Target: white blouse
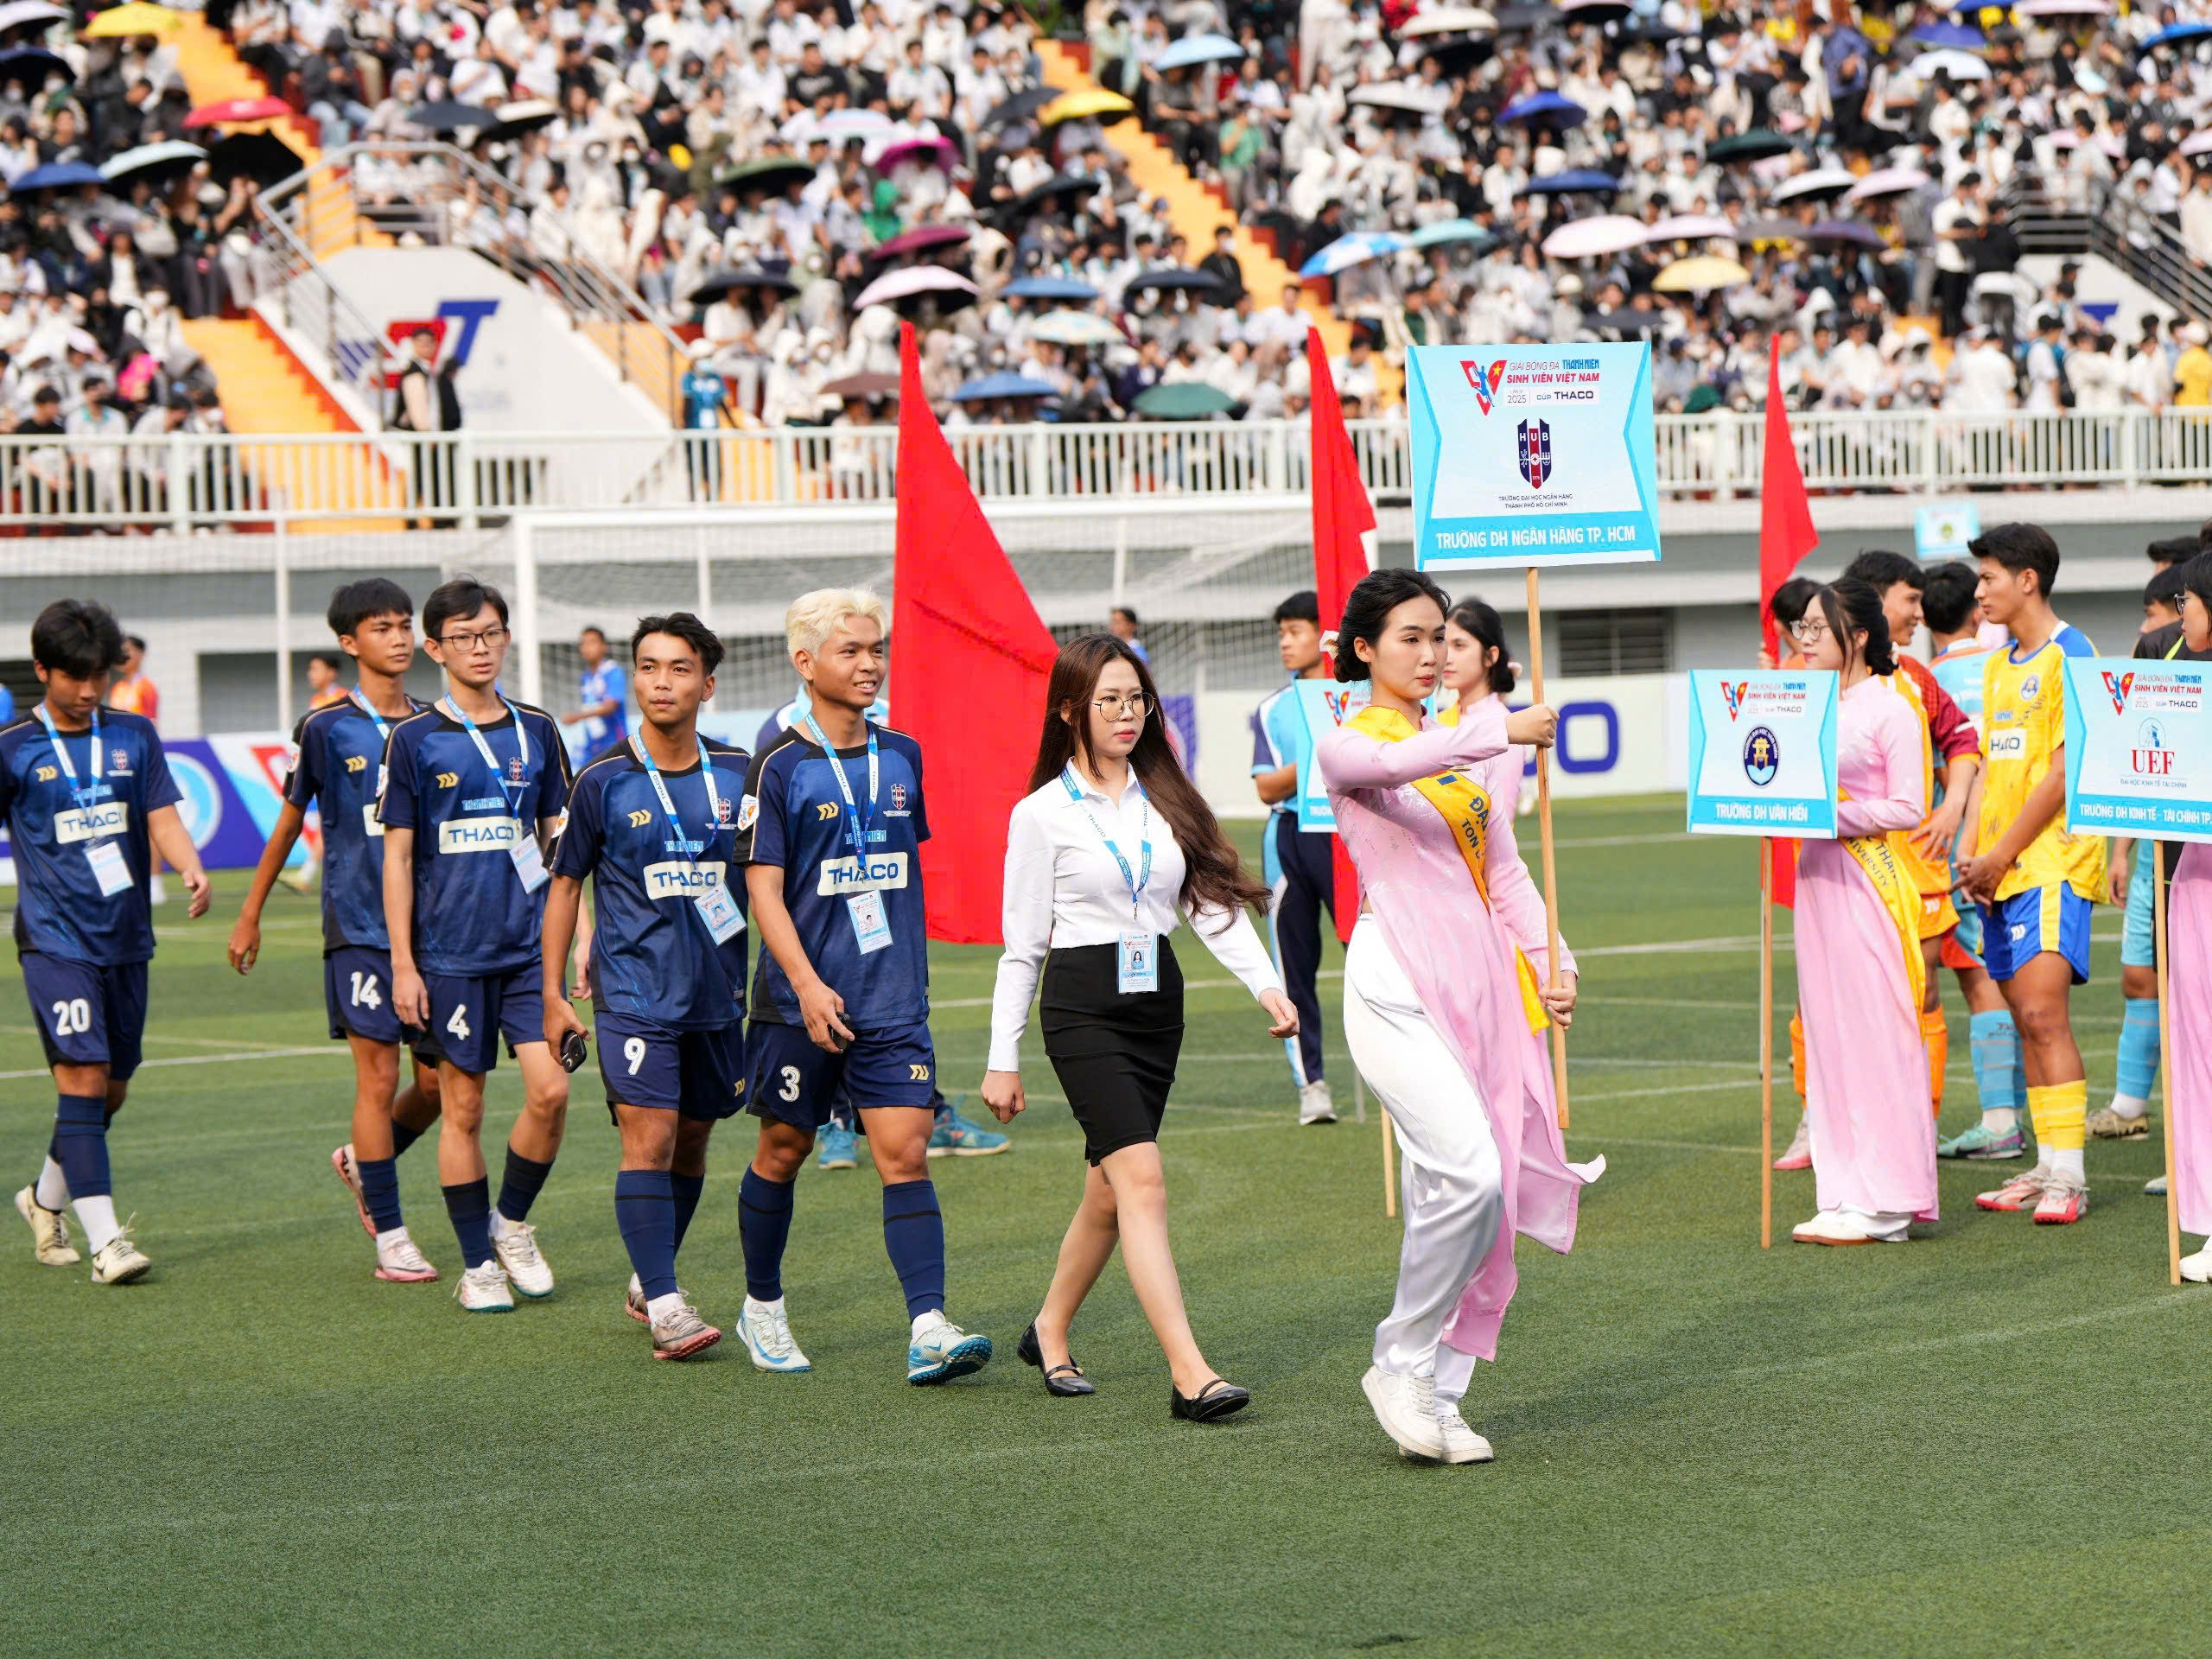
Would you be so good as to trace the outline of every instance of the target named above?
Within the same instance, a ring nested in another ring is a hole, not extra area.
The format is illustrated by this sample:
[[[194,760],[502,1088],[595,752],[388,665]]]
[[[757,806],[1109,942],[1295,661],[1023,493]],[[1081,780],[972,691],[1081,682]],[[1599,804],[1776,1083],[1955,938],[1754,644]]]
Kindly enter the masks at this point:
[[[1011,815],[1002,895],[1003,953],[998,966],[992,1009],[988,1069],[1012,1071],[1020,1068],[1020,1045],[1047,950],[1115,944],[1132,928],[1166,937],[1187,918],[1216,958],[1255,995],[1282,988],[1281,980],[1247,913],[1191,915],[1179,902],[1187,864],[1166,821],[1150,807],[1142,787],[1132,775],[1119,804],[1072,770],[1082,792],[1079,802],[1058,778],[1019,802]],[[1110,836],[1134,877],[1142,877],[1141,843],[1152,842],[1151,872],[1135,906],[1121,865],[1105,842]]]

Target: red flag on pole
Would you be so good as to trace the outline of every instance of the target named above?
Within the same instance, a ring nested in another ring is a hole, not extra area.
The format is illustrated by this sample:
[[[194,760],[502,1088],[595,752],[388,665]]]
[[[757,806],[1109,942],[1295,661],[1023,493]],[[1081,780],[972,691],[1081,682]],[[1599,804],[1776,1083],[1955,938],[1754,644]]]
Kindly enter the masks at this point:
[[[1058,649],[982,512],[927,403],[912,325],[902,325],[893,639],[898,654],[893,671],[898,726],[921,744],[928,795],[941,804],[920,854],[929,938],[951,943],[1001,943],[1001,872],[1009,814],[1026,791],[1032,754],[1026,735],[1042,716],[1047,683]],[[996,720],[1001,741],[979,741],[978,721]]]
[[[1770,604],[1773,595],[1818,542],[1781,385],[1777,338],[1770,342],[1762,478],[1759,553],[1759,601],[1763,639],[1768,652],[1778,662],[1782,658]],[[1796,844],[1794,841],[1769,839],[1764,845],[1773,864],[1773,901],[1785,908],[1793,906]]]
[[[1376,565],[1377,523],[1364,486],[1334,385],[1327,354],[1317,330],[1309,325],[1306,353],[1310,374],[1312,449],[1311,482],[1316,582],[1325,664],[1332,672],[1338,629],[1349,593]],[[1335,902],[1332,913],[1340,941],[1348,943],[1358,911],[1357,874],[1341,839],[1332,836]]]

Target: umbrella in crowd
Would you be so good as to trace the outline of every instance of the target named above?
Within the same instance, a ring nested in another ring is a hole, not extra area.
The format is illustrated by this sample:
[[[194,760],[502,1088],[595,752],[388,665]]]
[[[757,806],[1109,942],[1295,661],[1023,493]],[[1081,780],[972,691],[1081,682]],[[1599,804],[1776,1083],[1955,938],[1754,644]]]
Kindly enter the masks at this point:
[[[906,140],[887,146],[870,164],[880,174],[886,174],[904,164],[930,167],[949,173],[958,160],[958,149],[950,140],[937,137]],[[808,168],[810,179],[814,169]]]
[[[1553,258],[1569,259],[1605,257],[1642,245],[1646,239],[1646,228],[1642,221],[1627,215],[1612,214],[1572,220],[1550,233],[1541,243],[1541,251]]]
[[[1516,3],[1502,7],[1497,13],[1498,29],[1502,32],[1531,31],[1561,25],[1567,20],[1563,13],[1552,5],[1538,3]]]
[[[965,243],[970,238],[970,230],[966,226],[940,224],[920,226],[893,237],[869,251],[868,257],[880,260]]]
[[[893,124],[889,117],[878,111],[862,109],[847,109],[835,111],[814,124],[813,131],[817,135],[839,141],[866,137],[873,134],[891,130]]]
[[[1351,105],[1399,111],[1424,117],[1436,108],[1435,95],[1409,82],[1392,82],[1359,86],[1350,94],[1347,100]]]
[[[1633,15],[1634,8],[1627,0],[1560,0],[1560,10],[1567,22],[1573,23],[1605,23],[1624,21]]]
[[[29,170],[19,176],[9,188],[15,194],[30,194],[52,189],[76,188],[86,184],[99,185],[105,182],[99,168],[87,163],[74,161],[52,163]]]
[[[1942,73],[1955,82],[1970,81],[1986,81],[1992,79],[1992,72],[1986,62],[1965,51],[1946,48],[1925,53],[1913,60],[1900,79],[1925,83]]]
[[[1084,175],[1063,175],[1050,179],[1014,201],[993,209],[995,213],[1025,219],[1042,213],[1050,203],[1060,211],[1072,213],[1082,200],[1096,194],[1101,187],[1097,179]]]
[[[976,284],[967,277],[943,267],[924,264],[901,268],[886,273],[867,286],[853,303],[856,312],[874,304],[896,304],[936,296],[946,309],[972,304],[979,293]]]
[[[1666,217],[1644,228],[1643,240],[1648,244],[1680,240],[1696,240],[1714,238],[1739,239],[1740,228],[1726,219],[1715,214],[1694,214]]]
[[[1404,40],[1497,30],[1497,20],[1491,12],[1474,7],[1446,7],[1420,13],[1398,31],[1399,38]]]
[[[1408,238],[1390,232],[1349,233],[1317,251],[1300,266],[1298,275],[1306,278],[1329,276],[1351,267],[1395,253],[1409,245]]]
[[[1611,175],[1594,169],[1570,169],[1532,180],[1523,189],[1523,194],[1615,194],[1620,188],[1619,181]]]
[[[1071,278],[1047,276],[1031,276],[1023,277],[1008,285],[1003,291],[1006,297],[1065,302],[1088,302],[1099,297],[1099,291],[1090,285]]]
[[[73,82],[76,74],[64,58],[48,49],[38,47],[20,47],[0,52],[0,84],[16,83],[28,86],[34,83],[42,83],[49,77],[56,73]]]
[[[1787,154],[1797,148],[1794,140],[1783,135],[1766,129],[1754,129],[1746,132],[1726,137],[1707,146],[1704,157],[1708,162],[1718,163],[1755,161]]]
[[[1650,284],[1656,292],[1706,292],[1732,286],[1750,280],[1751,272],[1738,261],[1718,256],[1703,256],[1675,261],[1660,271]]]
[[[1217,294],[1221,285],[1217,278],[1205,271],[1179,268],[1166,268],[1141,272],[1128,281],[1124,289],[1124,300],[1140,291],[1150,289],[1164,292],[1182,290],[1201,299]]]
[[[485,130],[497,124],[499,118],[495,111],[449,99],[415,106],[405,112],[408,124],[435,134],[469,130]]]
[[[1076,119],[1090,118],[1107,124],[1133,117],[1135,107],[1128,98],[1095,87],[1065,93],[1043,106],[1036,114],[1040,124],[1049,126]]]
[[[718,186],[741,189],[760,188],[774,192],[784,190],[793,182],[804,184],[815,177],[816,168],[807,162],[791,156],[774,156],[747,162],[726,170],[713,181]]]
[[[2212,127],[2196,131],[2182,141],[2179,149],[2183,156],[2193,156],[2212,151]]]
[[[1514,124],[1529,122],[1541,123],[1556,128],[1569,128],[1581,124],[1588,118],[1586,107],[1554,92],[1544,91],[1519,99],[1509,104],[1497,117],[1498,124]]]
[[[1060,90],[1051,86],[1039,86],[1021,91],[991,108],[980,124],[983,130],[995,130],[1016,122],[1028,120],[1063,95]]]
[[[822,388],[825,395],[842,398],[897,397],[901,389],[899,376],[892,373],[865,372],[850,376],[829,383]]]
[[[1217,34],[1200,34],[1174,41],[1154,60],[1154,69],[1162,71],[1181,68],[1208,62],[1240,60],[1247,55],[1245,49],[1236,41]]]
[[[1853,245],[1878,251],[1886,245],[1878,232],[1863,222],[1843,219],[1829,219],[1816,223],[1807,234],[1809,241]]]
[[[1457,244],[1476,244],[1486,245],[1496,240],[1495,234],[1472,221],[1464,219],[1453,219],[1424,226],[1412,233],[1409,245],[1418,250]]]
[[[136,175],[156,181],[181,177],[207,156],[207,151],[198,145],[176,139],[138,146],[114,156],[101,165],[99,170],[105,180],[112,182]]]
[[[1840,195],[1855,187],[1858,181],[1858,176],[1843,168],[1832,167],[1815,169],[1795,176],[1770,191],[1770,200],[1777,203],[1804,200],[1816,200]]]
[[[2097,17],[2113,16],[2116,10],[2114,0],[2023,0],[2015,9],[2018,15],[2029,17]]]
[[[1173,420],[1198,419],[1230,410],[1236,402],[1221,390],[1204,382],[1189,381],[1154,385],[1138,396],[1134,406],[1138,413],[1154,418]]]
[[[1123,333],[1109,321],[1091,314],[1069,310],[1058,310],[1043,315],[1029,330],[1033,339],[1070,346],[1107,346],[1127,343]]]
[[[2163,47],[2184,45],[2212,36],[2212,22],[2186,22],[2174,24],[2158,30],[2145,39],[2138,48],[2139,53],[2146,53]]]
[[[118,38],[142,35],[168,35],[181,28],[182,20],[177,13],[141,0],[96,13],[79,34],[81,39]]]
[[[0,35],[29,25],[46,25],[67,20],[69,14],[63,9],[42,0],[9,0],[9,3],[0,4]]]
[[[1059,395],[1058,389],[1050,384],[1029,378],[1014,372],[1001,371],[962,385],[951,396],[956,402],[984,401],[1004,398],[1036,398],[1056,397]]]
[[[1986,50],[1988,42],[1979,29],[1964,24],[1938,22],[1918,26],[1912,30],[1908,39],[1929,48],[1953,48],[1970,52]]]
[[[490,135],[501,138],[512,137],[548,125],[559,118],[558,106],[548,99],[525,99],[501,104],[493,112],[497,118]]]
[[[797,291],[797,284],[788,277],[752,266],[717,271],[701,281],[688,296],[690,303],[704,304],[726,295],[750,289],[771,289],[787,295]]]
[[[290,177],[305,166],[301,156],[273,134],[264,130],[229,134],[208,149],[207,160],[211,176],[224,183],[237,176],[246,176],[264,188]]]
[[[237,124],[284,118],[292,113],[289,106],[278,98],[265,96],[221,100],[195,108],[186,116],[183,125],[187,128]]]
[[[1774,217],[1749,219],[1738,231],[1736,238],[1739,243],[1758,244],[1781,242],[1801,242],[1807,239],[1808,233],[1805,226],[1794,221]]]
[[[1843,194],[1841,200],[1847,204],[1853,204],[1921,189],[1932,182],[1931,175],[1919,169],[1901,166],[1880,168],[1870,173]]]

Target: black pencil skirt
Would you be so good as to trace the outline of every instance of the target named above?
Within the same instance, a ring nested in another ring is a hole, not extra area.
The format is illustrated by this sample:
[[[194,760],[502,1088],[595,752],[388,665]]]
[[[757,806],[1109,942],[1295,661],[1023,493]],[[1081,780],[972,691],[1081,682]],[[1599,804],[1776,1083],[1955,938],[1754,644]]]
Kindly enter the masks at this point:
[[[1084,1135],[1086,1160],[1093,1165],[1123,1147],[1156,1141],[1175,1073],[1184,1028],[1183,981],[1174,953],[1165,938],[1158,940],[1158,991],[1125,995],[1118,991],[1118,948],[1111,944],[1052,950],[1042,974],[1039,1000],[1040,1024],[1046,1052]]]

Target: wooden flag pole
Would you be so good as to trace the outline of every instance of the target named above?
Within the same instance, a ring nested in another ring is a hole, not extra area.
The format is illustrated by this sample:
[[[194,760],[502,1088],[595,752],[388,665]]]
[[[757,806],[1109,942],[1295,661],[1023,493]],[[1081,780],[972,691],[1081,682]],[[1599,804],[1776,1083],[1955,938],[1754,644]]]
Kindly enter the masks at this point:
[[[2173,1073],[2172,1033],[2169,1006],[2168,957],[2168,906],[2164,861],[2158,842],[2152,842],[2154,904],[2154,949],[2157,959],[2157,989],[2160,1029],[2160,1067],[2170,1284],[2180,1285],[2180,1234],[2174,1177]]]
[[[1398,1185],[1395,1142],[1391,1117],[1387,1107],[1377,1113],[1382,1140],[1382,1164],[1385,1189],[1385,1218],[1395,1218],[1398,1212],[1397,1204]]]
[[[1763,1250],[1771,1247],[1773,1103],[1773,870],[1776,842],[1763,837],[1758,843],[1761,867],[1760,887],[1759,1054],[1761,1091],[1761,1243]]]
[[[1537,793],[1547,925],[1549,989],[1561,988],[1558,888],[1549,784],[1548,750],[1537,750]],[[1526,571],[1527,603],[1532,696],[1537,703],[1544,702],[1544,664],[1539,569],[1531,565]],[[1558,1122],[1563,1132],[1569,1125],[1569,1101],[1565,1029],[1554,1020],[1551,1021],[1551,1041]]]

